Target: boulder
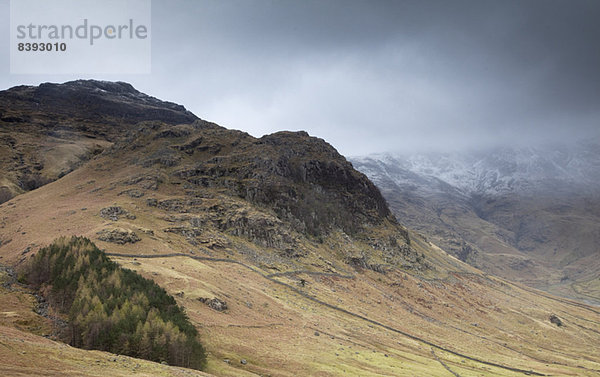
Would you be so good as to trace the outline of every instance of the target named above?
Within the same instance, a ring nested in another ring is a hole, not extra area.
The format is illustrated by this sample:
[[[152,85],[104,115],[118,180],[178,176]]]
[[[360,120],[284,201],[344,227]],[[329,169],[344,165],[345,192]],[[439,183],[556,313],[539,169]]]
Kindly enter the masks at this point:
[[[108,228],[96,233],[98,234],[98,239],[102,241],[120,244],[133,243],[137,242],[141,240],[137,234],[129,229],[116,228],[108,229]]]
[[[228,309],[226,302],[217,298],[210,299],[199,297],[198,300],[213,309],[220,312],[224,311]]]
[[[550,322],[554,324],[559,327],[563,326],[563,322],[562,321],[559,317],[554,314],[551,314],[549,318]]]
[[[121,207],[117,206],[112,206],[104,208],[100,211],[100,216],[103,218],[109,219],[113,221],[118,221],[120,216],[128,216],[128,218],[132,216],[133,215],[129,215],[129,212]]]

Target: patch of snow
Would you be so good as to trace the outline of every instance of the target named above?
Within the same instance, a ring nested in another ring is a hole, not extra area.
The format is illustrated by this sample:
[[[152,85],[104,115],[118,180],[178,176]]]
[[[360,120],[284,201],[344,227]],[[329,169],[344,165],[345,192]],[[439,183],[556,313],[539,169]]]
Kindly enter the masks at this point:
[[[517,191],[528,191],[543,187],[547,189],[554,185],[595,187],[600,180],[600,145],[593,143],[580,143],[572,147],[502,148],[485,152],[470,152],[436,153],[405,155],[386,153],[350,158],[356,168],[364,173],[378,185],[386,181],[392,182],[399,187],[420,186],[429,186],[429,189],[448,189],[441,187],[444,183],[466,195],[477,194],[499,195]]]

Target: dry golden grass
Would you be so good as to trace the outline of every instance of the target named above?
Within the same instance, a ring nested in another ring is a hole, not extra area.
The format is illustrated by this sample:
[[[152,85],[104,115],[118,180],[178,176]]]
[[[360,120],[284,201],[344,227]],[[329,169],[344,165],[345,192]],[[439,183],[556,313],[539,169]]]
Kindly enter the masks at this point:
[[[116,355],[98,351],[88,351],[75,348],[6,326],[0,326],[0,376],[92,376],[96,377],[117,376],[208,376],[208,374],[188,369],[173,367],[129,357]]]
[[[177,299],[197,326],[210,355],[207,372],[219,376],[447,376],[513,376],[525,374],[501,366],[555,376],[592,376],[600,374],[600,309],[561,299],[487,275],[454,259],[416,235],[412,235],[412,248],[425,255],[433,269],[421,272],[397,271],[384,274],[368,271],[356,271],[339,260],[344,244],[335,234],[321,244],[302,240],[307,256],[289,262],[276,256],[265,258],[252,254],[252,250],[271,256],[274,250],[258,248],[245,239],[225,234],[231,245],[223,249],[189,245],[183,236],[162,231],[173,224],[165,220],[168,213],[145,205],[147,197],[165,198],[181,195],[181,188],[166,179],[158,191],[145,190],[146,196],[136,199],[119,193],[128,188],[118,183],[139,172],[140,167],[127,167],[125,162],[101,165],[96,161],[56,182],[0,205],[0,263],[15,265],[57,236],[73,234],[87,236],[108,252],[131,255],[113,258],[124,266],[153,279]],[[0,323],[0,375],[38,374],[57,375],[62,370],[77,375],[129,375],[136,364],[141,364],[135,375],[151,375],[189,373],[184,370],[126,358],[110,363],[111,354],[79,350],[15,329],[15,316],[26,318],[27,310],[18,310],[12,305],[0,311],[12,313]],[[134,244],[119,245],[96,240],[96,232],[108,226],[116,226],[136,231],[142,240]],[[99,210],[115,203],[137,216],[135,220],[123,219],[115,222],[99,217]],[[247,266],[225,261],[197,260],[188,257],[142,258],[138,255],[154,255],[176,253],[241,261]],[[226,312],[217,312],[199,301],[198,297],[219,298],[226,301],[229,308]],[[273,276],[269,274],[295,270],[351,274],[353,278],[315,275],[307,273]],[[550,323],[549,316],[554,313],[563,320],[564,326],[558,327]],[[2,302],[19,302],[18,295],[10,294]],[[41,355],[43,362],[36,363],[33,355]],[[154,234],[143,233],[140,229],[152,229]],[[32,251],[22,254],[29,245]]]

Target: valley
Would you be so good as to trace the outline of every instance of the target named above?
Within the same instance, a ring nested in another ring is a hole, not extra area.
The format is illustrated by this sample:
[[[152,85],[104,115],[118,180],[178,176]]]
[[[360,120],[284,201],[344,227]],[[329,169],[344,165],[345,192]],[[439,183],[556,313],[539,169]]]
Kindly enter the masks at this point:
[[[456,257],[490,273],[556,294],[597,305],[600,301],[598,287],[598,257],[600,195],[596,183],[600,177],[599,146],[592,139],[575,145],[555,145],[533,148],[508,148],[475,152],[421,154],[412,156],[382,155],[351,159],[355,167],[366,174],[378,185],[393,211],[407,226],[428,236],[431,240]]]

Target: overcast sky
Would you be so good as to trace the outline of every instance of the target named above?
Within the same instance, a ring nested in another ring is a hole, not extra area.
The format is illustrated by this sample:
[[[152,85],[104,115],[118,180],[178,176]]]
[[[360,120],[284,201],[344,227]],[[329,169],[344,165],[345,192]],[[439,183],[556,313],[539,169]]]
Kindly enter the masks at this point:
[[[305,130],[330,142],[342,153],[350,156],[385,151],[469,148],[511,143],[534,143],[592,137],[600,139],[600,0],[587,0],[405,1],[301,0],[158,0],[152,2],[152,73],[148,75],[127,75],[83,76],[87,78],[128,81],[141,91],[162,99],[180,103],[200,117],[230,128],[240,129],[257,136],[281,130]],[[0,27],[0,88],[51,81],[62,82],[82,77],[65,75],[57,76],[11,75],[9,71],[9,0],[0,0],[0,12],[5,18]]]

